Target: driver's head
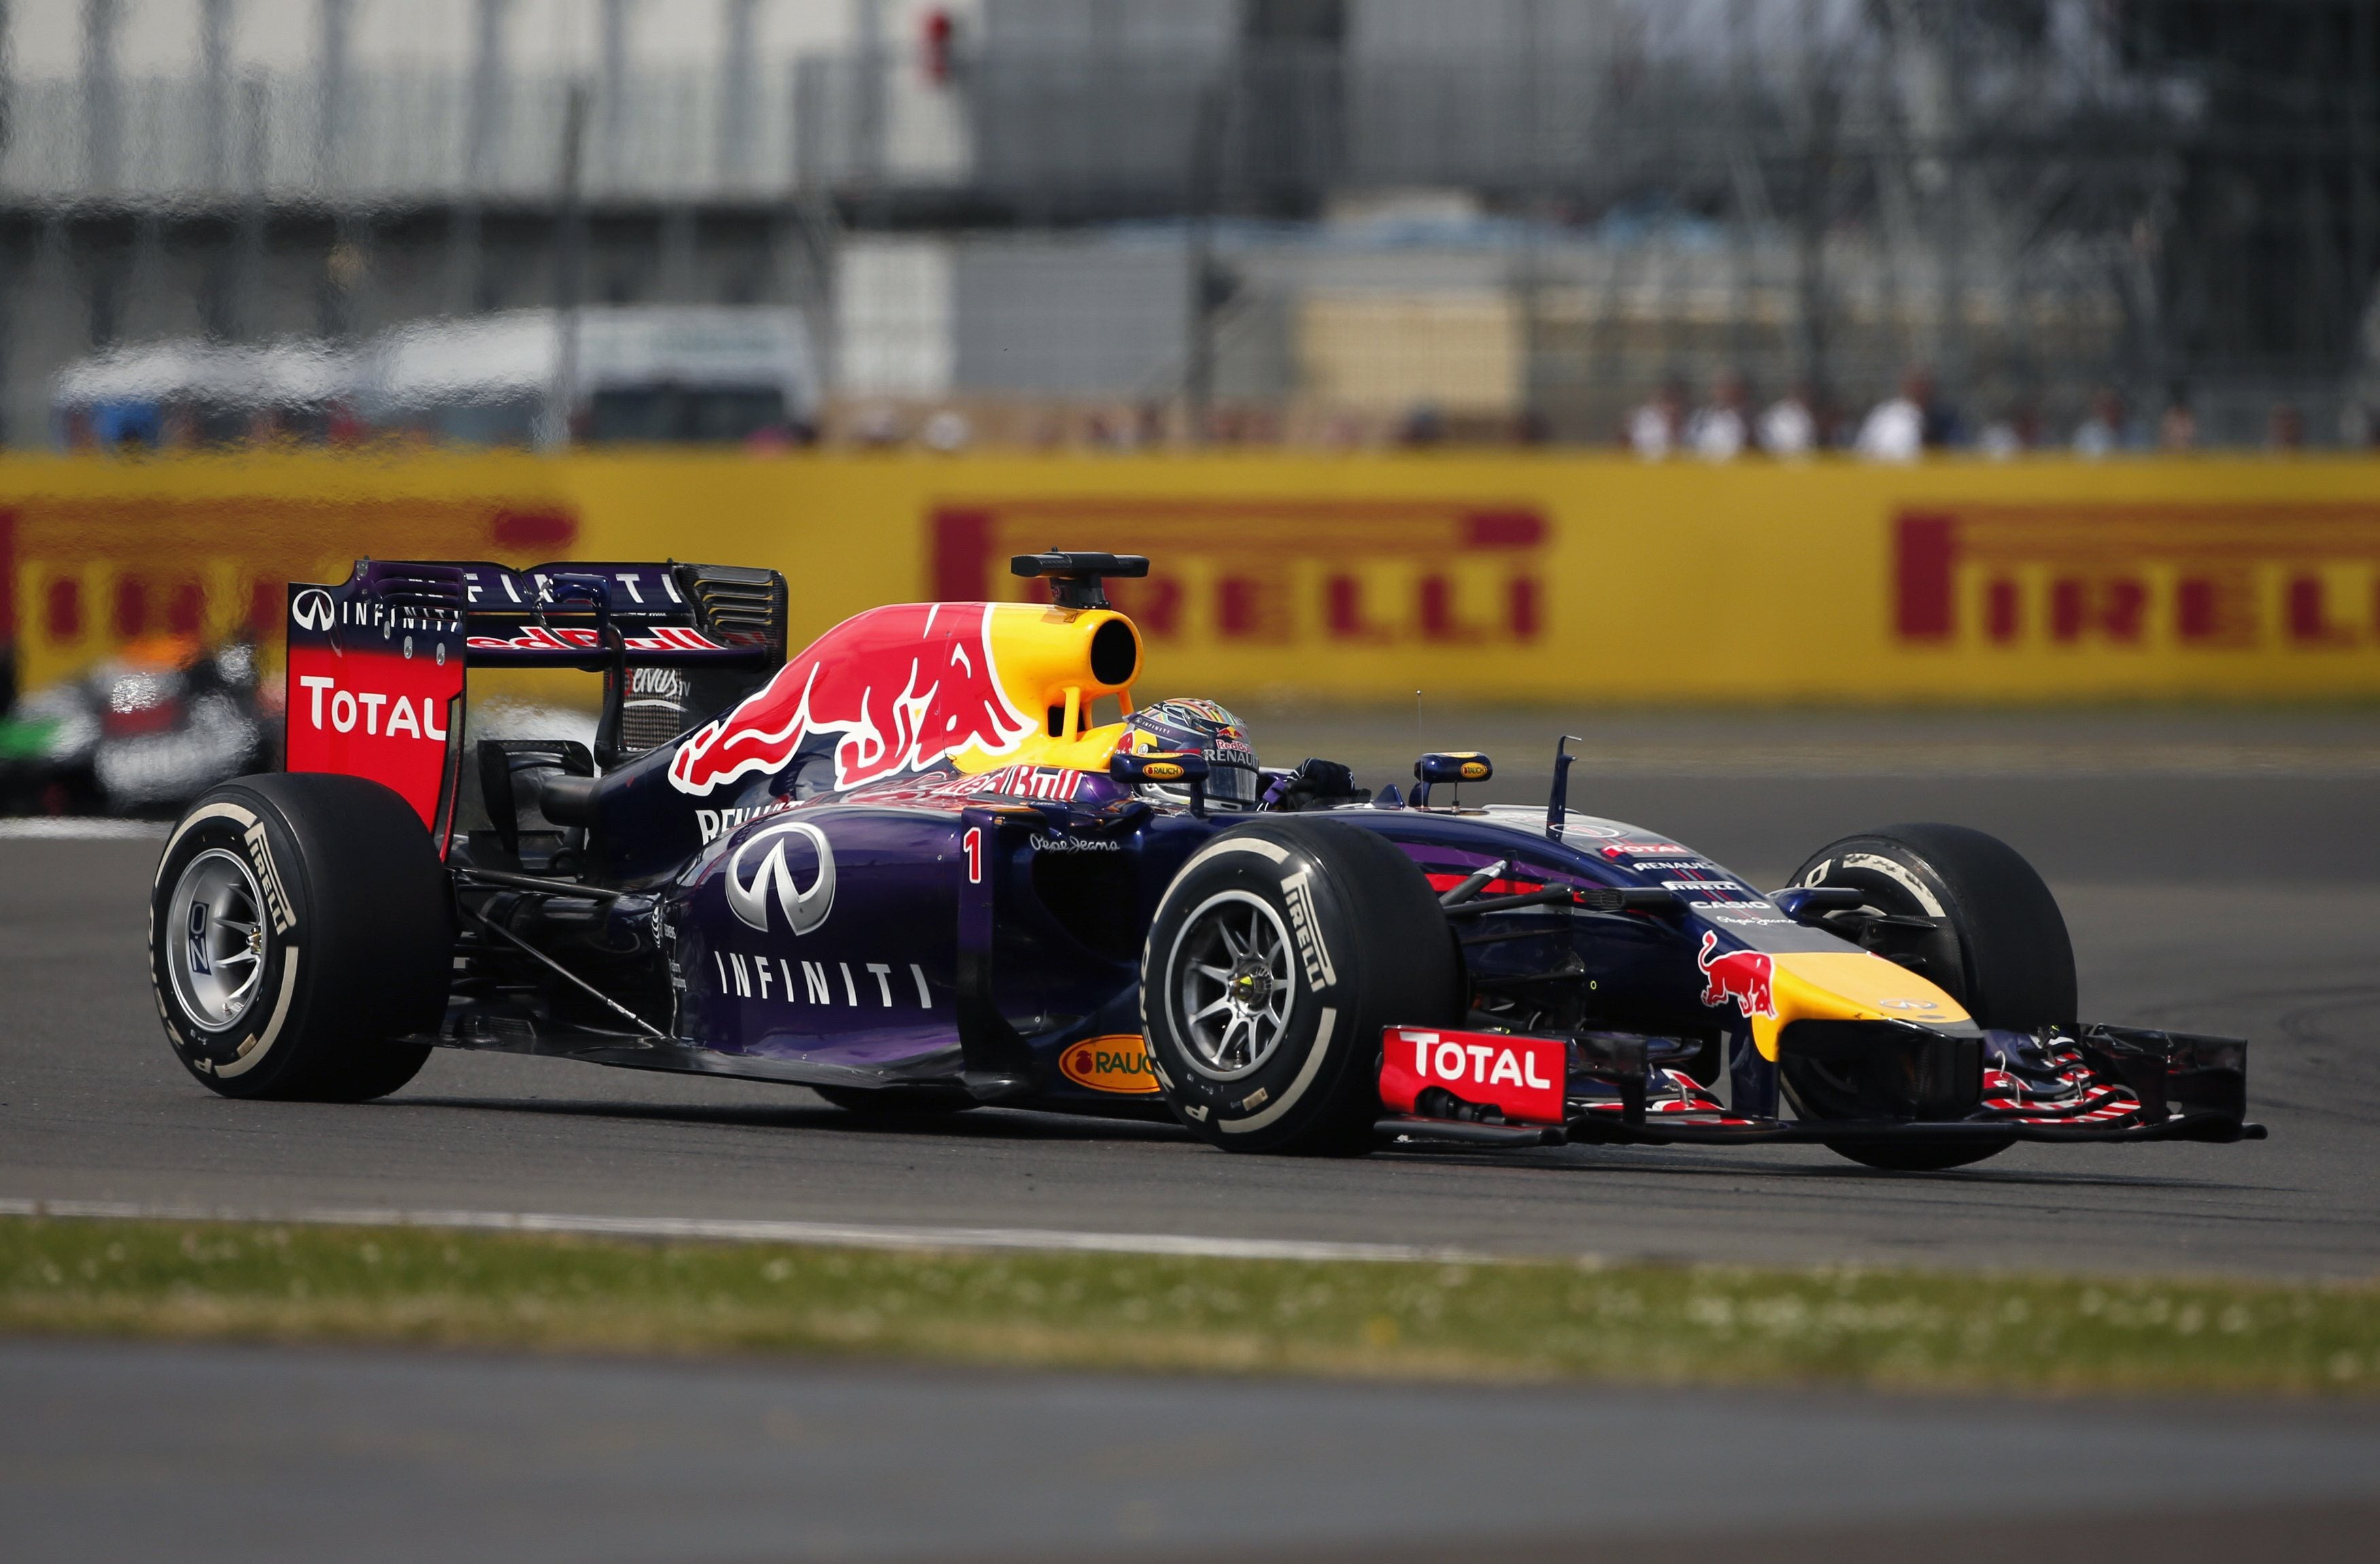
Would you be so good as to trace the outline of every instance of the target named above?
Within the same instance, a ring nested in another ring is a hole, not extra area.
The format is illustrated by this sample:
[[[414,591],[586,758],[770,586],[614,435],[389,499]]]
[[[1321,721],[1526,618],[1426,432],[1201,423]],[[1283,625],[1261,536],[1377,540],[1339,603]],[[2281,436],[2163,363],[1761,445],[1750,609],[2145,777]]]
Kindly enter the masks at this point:
[[[1205,787],[1208,802],[1226,808],[1254,809],[1262,795],[1262,782],[1256,751],[1238,718],[1213,701],[1173,697],[1136,711],[1127,719],[1128,743],[1135,750],[1201,753],[1209,766]],[[1145,792],[1186,802],[1190,794],[1185,784],[1146,784]]]

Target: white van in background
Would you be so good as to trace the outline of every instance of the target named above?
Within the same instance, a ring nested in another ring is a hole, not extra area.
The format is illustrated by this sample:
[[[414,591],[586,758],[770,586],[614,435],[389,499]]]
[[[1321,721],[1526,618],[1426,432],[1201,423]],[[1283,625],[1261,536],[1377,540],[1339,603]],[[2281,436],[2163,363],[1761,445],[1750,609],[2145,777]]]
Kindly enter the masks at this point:
[[[386,332],[368,352],[362,415],[375,430],[414,430],[436,440],[474,444],[738,443],[763,437],[805,441],[816,419],[819,394],[807,323],[800,310],[786,307],[593,307],[577,313],[576,367],[566,409],[553,406],[563,374],[565,318],[544,309],[419,323]]]
[[[526,310],[395,326],[353,349],[313,341],[244,346],[188,339],[126,346],[67,366],[53,382],[55,436],[68,448],[173,448],[282,438],[319,443],[407,431],[441,443],[554,446],[560,444],[806,443],[816,423],[820,393],[806,319],[789,307],[592,307],[577,313],[576,369],[564,394],[565,319],[553,310]]]
[[[120,346],[65,367],[53,383],[52,409],[55,438],[68,449],[174,448],[285,439],[320,443],[358,433],[356,410],[361,369],[358,354],[317,341],[295,340],[261,345],[236,345],[187,339]]]

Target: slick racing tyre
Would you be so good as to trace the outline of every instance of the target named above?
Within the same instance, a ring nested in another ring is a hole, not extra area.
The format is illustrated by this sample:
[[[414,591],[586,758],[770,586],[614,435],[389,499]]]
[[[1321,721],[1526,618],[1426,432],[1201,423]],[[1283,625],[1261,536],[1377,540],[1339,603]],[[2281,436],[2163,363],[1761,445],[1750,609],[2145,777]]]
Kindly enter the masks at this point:
[[[236,1097],[360,1101],[395,1092],[420,1070],[429,1047],[393,1039],[437,1030],[446,998],[455,936],[445,871],[418,817],[398,794],[373,781],[328,773],[249,776],[212,789],[185,813],[168,841],[152,889],[150,935],[152,985],[170,1043],[186,1069],[216,1093]]]
[[[1393,1024],[1451,1024],[1461,1014],[1460,960],[1442,913],[1419,867],[1386,837],[1343,821],[1290,818],[1260,820],[1224,832],[1189,860],[1160,901],[1143,952],[1143,1025],[1167,1101],[1184,1124],[1212,1145],[1237,1151],[1345,1155],[1369,1150],[1380,1108],[1376,1073],[1383,1027]]]
[[[1864,910],[1933,921],[1932,933],[1914,928],[1884,948],[1959,1000],[1981,1026],[2030,1031],[2046,1024],[2070,1024],[2077,1011],[2077,987],[2070,939],[2053,896],[2033,867],[2009,845],[1981,831],[1948,824],[1903,824],[1840,840],[1815,854],[1794,876],[1794,885],[1856,888],[1864,894]],[[1986,1139],[1924,1143],[1828,1141],[1829,1148],[1864,1165],[1896,1170],[1937,1170],[1983,1160],[2014,1142]],[[1818,1061],[1788,1058],[1781,1066],[1783,1084],[1798,1111],[1810,1118],[1855,1116],[1855,1094],[1833,1068]]]

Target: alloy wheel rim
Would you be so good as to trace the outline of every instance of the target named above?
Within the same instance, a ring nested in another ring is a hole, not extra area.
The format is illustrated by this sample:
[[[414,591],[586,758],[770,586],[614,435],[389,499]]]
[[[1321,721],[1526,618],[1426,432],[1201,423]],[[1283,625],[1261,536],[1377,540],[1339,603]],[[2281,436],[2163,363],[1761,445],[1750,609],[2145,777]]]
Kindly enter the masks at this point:
[[[1206,901],[1187,917],[1175,940],[1172,964],[1178,1026],[1191,1066],[1210,1078],[1228,1081],[1257,1070],[1274,1055],[1286,1033],[1295,993],[1295,971],[1289,933],[1279,914],[1262,899],[1244,891],[1224,891]]]
[[[220,848],[200,853],[183,869],[168,904],[169,952],[167,962],[178,1001],[186,1015],[203,1029],[220,1032],[239,1024],[253,1004],[265,967],[266,941],[261,896],[251,870],[237,855]]]

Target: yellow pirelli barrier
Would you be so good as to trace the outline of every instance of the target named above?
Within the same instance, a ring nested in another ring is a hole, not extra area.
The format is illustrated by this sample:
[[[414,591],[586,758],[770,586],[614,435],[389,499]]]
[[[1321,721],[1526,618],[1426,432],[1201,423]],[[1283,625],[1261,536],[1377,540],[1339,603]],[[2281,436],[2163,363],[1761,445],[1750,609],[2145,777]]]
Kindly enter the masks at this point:
[[[6,624],[30,688],[141,634],[274,634],[283,581],[335,576],[355,557],[676,559],[775,565],[790,577],[796,642],[868,606],[910,598],[1024,598],[1006,557],[1054,546],[1148,553],[1152,576],[1114,588],[1148,638],[1148,696],[1178,691],[1402,701],[1424,686],[1438,699],[1732,702],[2328,697],[2380,695],[2380,460],[2228,458],[2022,463],[1642,465],[1621,457],[1526,454],[1041,455],[365,455],[298,453],[166,459],[30,458],[0,462]]]

